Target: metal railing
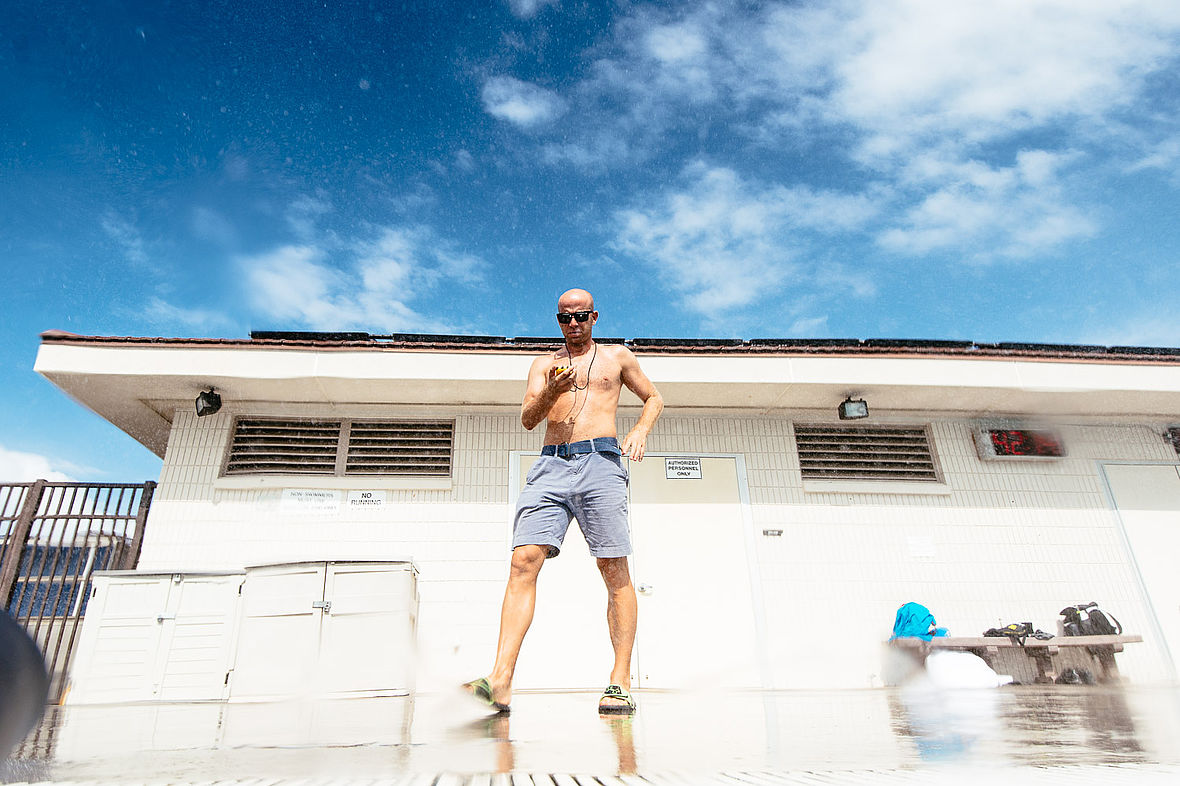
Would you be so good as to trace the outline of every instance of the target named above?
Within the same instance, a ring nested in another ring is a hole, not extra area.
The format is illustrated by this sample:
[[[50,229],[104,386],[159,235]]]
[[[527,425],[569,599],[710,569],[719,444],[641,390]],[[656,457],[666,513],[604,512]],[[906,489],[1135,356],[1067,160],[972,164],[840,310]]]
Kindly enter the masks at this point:
[[[150,481],[138,484],[77,483],[39,480],[29,483],[0,484],[0,603],[30,634],[42,650],[50,677],[49,702],[56,703],[61,700],[77,635],[89,598],[93,571],[132,569],[138,563],[147,515],[156,484]]]

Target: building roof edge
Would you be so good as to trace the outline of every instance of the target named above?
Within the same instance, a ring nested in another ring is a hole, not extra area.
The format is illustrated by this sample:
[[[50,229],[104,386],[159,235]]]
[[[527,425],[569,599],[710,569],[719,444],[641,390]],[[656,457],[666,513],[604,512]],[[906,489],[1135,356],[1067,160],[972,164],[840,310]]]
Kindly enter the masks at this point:
[[[912,339],[849,339],[761,338],[755,339],[599,338],[600,343],[624,344],[639,354],[661,354],[727,356],[884,356],[980,359],[1026,359],[1134,363],[1180,363],[1180,348],[1054,344],[1027,342],[978,343],[967,341]],[[561,344],[558,337],[506,337],[396,333],[381,335],[356,332],[254,331],[249,339],[219,338],[108,336],[85,335],[59,330],[47,330],[40,335],[42,343],[88,346],[141,346],[180,348],[209,348],[292,349],[326,351],[428,351],[513,353],[546,351]]]

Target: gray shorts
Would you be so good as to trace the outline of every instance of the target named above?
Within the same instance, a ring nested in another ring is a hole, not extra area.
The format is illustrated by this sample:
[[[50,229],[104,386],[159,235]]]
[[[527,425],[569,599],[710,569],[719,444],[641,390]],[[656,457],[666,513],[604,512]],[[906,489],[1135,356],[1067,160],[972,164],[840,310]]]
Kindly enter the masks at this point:
[[[557,557],[571,519],[576,518],[592,556],[602,558],[624,557],[631,554],[627,501],[628,473],[621,456],[603,452],[592,452],[569,457],[541,456],[531,469],[518,499],[514,525],[513,548],[524,545],[548,546],[548,557]]]

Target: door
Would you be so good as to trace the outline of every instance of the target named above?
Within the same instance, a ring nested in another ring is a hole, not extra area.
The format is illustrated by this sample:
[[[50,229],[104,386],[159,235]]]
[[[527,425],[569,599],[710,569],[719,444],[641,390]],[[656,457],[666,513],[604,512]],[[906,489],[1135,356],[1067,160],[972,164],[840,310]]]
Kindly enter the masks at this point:
[[[251,568],[243,585],[238,640],[230,693],[234,697],[270,697],[317,693],[315,669],[318,656],[326,566],[324,562]]]
[[[157,698],[159,679],[164,613],[167,608],[172,578],[171,574],[130,576],[119,574],[96,576],[71,675],[71,688],[66,697],[70,703],[93,703],[127,701],[145,701]]]
[[[234,613],[243,577],[239,574],[231,575],[205,574],[177,574],[170,583],[169,611],[162,616],[163,637],[160,648],[162,661],[155,698],[166,701],[185,701],[222,699],[226,689],[226,676],[232,644]]]
[[[630,515],[634,553],[630,571],[638,592],[639,624],[632,666],[632,687],[683,689],[699,687],[757,687],[761,685],[750,566],[746,544],[746,528],[738,460],[734,457],[693,457],[686,466],[685,457],[649,455],[641,462],[630,462]],[[608,678],[613,656],[605,616],[606,592],[601,578],[576,525],[571,525],[560,556],[547,561],[539,576],[536,612],[516,669],[516,687],[539,689],[600,689]],[[537,456],[518,456],[519,488]]]
[[[577,524],[571,523],[559,556],[546,561],[538,578],[537,598],[533,621],[522,648],[515,673],[514,687],[524,689],[602,689],[607,683],[613,658],[606,621],[606,593],[604,584]],[[519,480],[516,492],[522,488],[528,472],[539,457],[535,455],[521,455],[517,457]],[[511,535],[511,516],[507,525]]]
[[[318,674],[319,688],[330,694],[383,691],[406,691],[411,683],[415,644],[417,599],[412,567],[384,564],[358,563],[329,564],[325,581],[324,599],[332,603],[323,615]]]
[[[238,645],[230,692],[233,698],[316,696],[408,691],[411,683],[418,598],[413,565],[409,563],[334,563],[315,562],[248,568],[242,593]]]
[[[631,464],[631,516],[634,549],[634,578],[639,595],[640,625],[634,664],[636,687],[678,689],[713,687],[736,688],[760,687],[761,680],[745,521],[737,462],[735,457],[647,457],[641,462]]]
[[[72,670],[72,687],[67,699],[72,703],[96,703],[110,701],[191,701],[220,699],[224,697],[226,672],[229,666],[235,609],[242,578],[241,574],[137,574],[121,572],[94,576],[92,595],[79,643],[78,658]]]
[[[1106,464],[1103,468],[1129,544],[1163,637],[1172,670],[1176,669],[1175,657],[1180,653],[1180,573],[1176,572],[1175,557],[1180,551],[1180,467],[1173,465],[1136,465]]]

